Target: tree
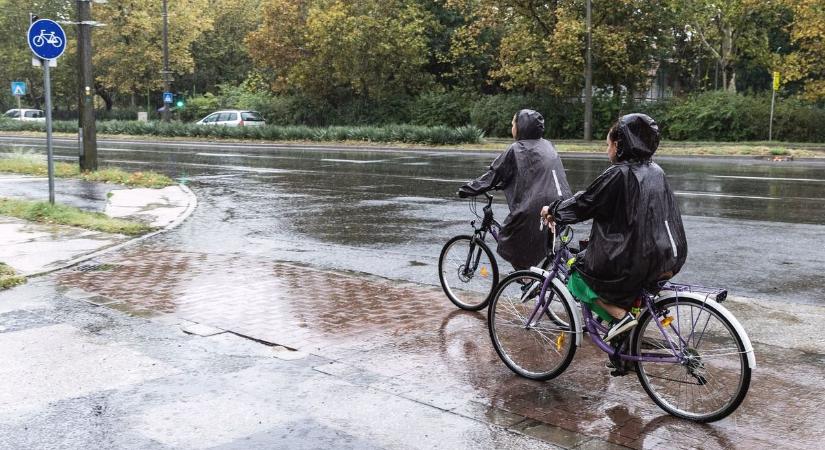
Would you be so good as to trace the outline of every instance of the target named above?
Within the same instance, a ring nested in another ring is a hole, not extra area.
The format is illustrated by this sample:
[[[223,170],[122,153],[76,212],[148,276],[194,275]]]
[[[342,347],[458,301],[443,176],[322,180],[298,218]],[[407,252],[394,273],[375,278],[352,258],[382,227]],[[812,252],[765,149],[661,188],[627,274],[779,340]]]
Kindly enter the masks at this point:
[[[356,97],[365,101],[381,101],[395,95],[413,95],[431,82],[423,68],[428,63],[426,30],[433,24],[432,16],[415,2],[404,0],[317,0],[310,2],[291,2],[284,0],[268,0],[264,7],[264,18],[260,28],[249,35],[247,41],[253,59],[260,68],[273,74],[273,88],[277,91],[296,89],[308,94],[332,100]]]
[[[819,101],[825,101],[825,57],[825,8],[820,0],[785,0],[785,4],[793,11],[793,20],[788,26],[791,42],[794,47],[791,53],[786,57],[782,63],[784,75],[787,81],[799,81],[803,87],[802,96],[808,100]]]
[[[258,28],[248,34],[245,41],[250,55],[255,65],[269,75],[273,90],[280,92],[286,91],[290,85],[289,73],[306,53],[305,45],[307,40],[306,27],[308,0],[263,0],[261,7],[262,20]]]
[[[105,4],[95,6],[93,12],[94,19],[104,22],[107,26],[96,29],[93,38],[97,93],[105,100],[107,109],[111,109],[114,93],[142,93],[152,90],[158,91],[162,86],[162,20],[160,3],[153,0],[111,0]],[[169,50],[171,70],[177,74],[191,73],[194,67],[194,61],[191,49],[193,43],[206,31],[212,28],[212,20],[206,15],[209,5],[208,0],[177,0],[169,3]]]
[[[192,45],[194,64],[193,73],[184,77],[187,86],[192,86],[196,92],[214,92],[217,86],[224,83],[237,85],[244,81],[253,69],[253,65],[245,40],[247,35],[258,28],[261,20],[260,9],[262,0],[209,0],[208,13],[213,22],[213,28],[203,33]]]
[[[673,9],[685,21],[684,25],[702,44],[706,50],[717,61],[722,78],[722,88],[736,92],[735,76],[738,62],[747,55],[753,60],[767,62],[770,51],[768,44],[768,30],[765,26],[765,22],[775,12],[773,3],[760,0],[729,0],[720,2],[715,0],[673,0]]]
[[[585,0],[560,0],[549,2],[534,0],[449,0],[452,6],[471,15],[466,25],[456,32],[451,55],[457,64],[462,58],[480,51],[492,53],[496,60],[491,68],[490,75],[508,89],[546,93],[563,96],[577,96],[581,91],[583,83],[585,44]],[[662,41],[668,18],[657,3],[638,0],[595,0],[593,6],[593,25],[594,82],[596,86],[609,87],[619,96],[624,88],[631,92],[638,92],[647,84],[658,60],[667,47]],[[484,34],[498,36],[499,40],[483,39]]]

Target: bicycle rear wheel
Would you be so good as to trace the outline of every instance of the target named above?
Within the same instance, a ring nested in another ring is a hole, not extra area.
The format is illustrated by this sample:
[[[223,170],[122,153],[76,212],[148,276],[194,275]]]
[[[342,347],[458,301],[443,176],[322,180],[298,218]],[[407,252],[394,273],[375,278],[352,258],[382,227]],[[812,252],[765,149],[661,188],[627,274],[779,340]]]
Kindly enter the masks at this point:
[[[536,380],[547,380],[556,377],[566,369],[574,357],[576,348],[575,341],[573,313],[567,303],[561,300],[560,294],[553,287],[546,292],[545,300],[550,302],[547,311],[543,314],[534,318],[528,326],[527,321],[535,309],[539,299],[538,292],[544,280],[542,276],[529,271],[519,271],[511,274],[502,281],[491,301],[488,313],[488,327],[494,348],[504,363],[514,372],[523,377]]]
[[[733,326],[716,307],[692,298],[680,297],[658,302],[657,307],[662,314],[659,318],[677,353],[685,360],[681,363],[637,362],[637,375],[646,392],[657,405],[674,416],[699,422],[710,422],[722,419],[732,413],[743,401],[748,391],[751,377],[751,370],[742,338]],[[640,318],[630,347],[635,355],[648,355],[669,356],[673,354],[670,345],[658,327],[657,322],[648,310]]]
[[[462,309],[476,311],[486,307],[498,282],[499,276],[496,259],[487,245],[471,236],[465,235],[460,235],[449,240],[442,249],[439,259],[439,278],[443,289],[448,298],[457,306]]]

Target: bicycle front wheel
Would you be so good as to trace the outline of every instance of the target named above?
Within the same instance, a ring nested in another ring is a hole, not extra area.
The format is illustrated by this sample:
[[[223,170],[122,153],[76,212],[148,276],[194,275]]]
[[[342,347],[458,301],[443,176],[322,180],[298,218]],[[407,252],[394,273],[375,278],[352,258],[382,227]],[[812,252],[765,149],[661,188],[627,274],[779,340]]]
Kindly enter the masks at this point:
[[[544,281],[543,277],[529,271],[519,271],[511,274],[503,280],[491,302],[488,312],[488,327],[494,348],[504,363],[514,372],[523,377],[536,380],[547,380],[556,377],[566,369],[574,357],[576,348],[573,312],[552,285],[545,295],[545,301],[550,303],[544,313],[540,314],[541,307],[537,307],[541,285]],[[527,323],[532,314],[536,316]]]
[[[660,313],[657,319],[647,310],[640,318],[631,345],[634,355],[657,356],[672,356],[674,351],[682,358],[682,363],[637,362],[637,375],[646,392],[657,405],[674,416],[699,422],[710,422],[722,419],[732,413],[743,401],[749,388],[751,372],[743,339],[732,325],[715,307],[694,298],[678,297],[656,304]],[[669,340],[662,332],[657,324],[657,320],[661,322]]]
[[[486,307],[498,282],[499,275],[496,260],[492,252],[487,245],[471,236],[461,235],[450,239],[442,249],[439,259],[439,278],[443,289],[448,298],[457,306],[462,309],[476,311]]]

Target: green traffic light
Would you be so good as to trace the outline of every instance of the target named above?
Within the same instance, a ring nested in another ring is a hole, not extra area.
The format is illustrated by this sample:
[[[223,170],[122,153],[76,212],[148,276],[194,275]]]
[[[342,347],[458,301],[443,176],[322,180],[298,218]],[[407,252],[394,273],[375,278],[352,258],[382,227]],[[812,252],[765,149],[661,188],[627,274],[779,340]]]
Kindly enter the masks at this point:
[[[176,105],[178,108],[182,108],[186,105],[185,104],[184,100],[180,99],[176,101]]]

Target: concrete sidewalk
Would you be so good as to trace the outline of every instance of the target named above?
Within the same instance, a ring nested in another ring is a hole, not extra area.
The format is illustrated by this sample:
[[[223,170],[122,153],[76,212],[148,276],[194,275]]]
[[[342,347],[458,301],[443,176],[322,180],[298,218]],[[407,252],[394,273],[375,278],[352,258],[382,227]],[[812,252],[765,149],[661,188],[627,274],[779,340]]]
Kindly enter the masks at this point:
[[[141,240],[174,227],[191,214],[197,203],[195,195],[184,185],[170,186],[162,189],[130,188],[113,184],[95,183],[70,179],[58,179],[56,183],[56,201],[92,211],[102,212],[111,217],[121,218],[146,223],[157,229],[154,233],[138,237],[86,230],[72,226],[32,223],[11,217],[0,217],[0,261],[4,262],[26,277],[49,272],[78,263],[136,240]],[[41,200],[48,198],[46,178],[12,175],[1,175],[0,180],[0,197],[19,198],[29,200]]]

